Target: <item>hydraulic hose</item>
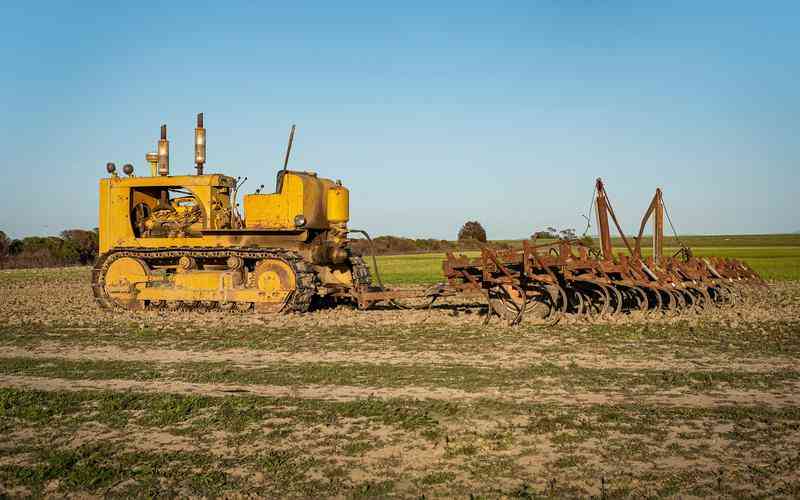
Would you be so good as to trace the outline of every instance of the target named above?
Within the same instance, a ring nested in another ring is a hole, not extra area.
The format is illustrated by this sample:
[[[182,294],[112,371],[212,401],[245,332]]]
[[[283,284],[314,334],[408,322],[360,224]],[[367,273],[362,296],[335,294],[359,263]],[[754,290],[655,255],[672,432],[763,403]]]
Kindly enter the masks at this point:
[[[376,278],[379,286],[381,290],[384,290],[384,286],[381,278],[376,258],[374,244],[369,235],[366,231],[357,229],[350,229],[346,232],[360,234],[364,236],[368,242],[370,250],[371,257],[375,271]]]
[[[377,262],[373,241],[367,232],[363,230],[354,229],[350,229],[346,232],[360,234],[364,236],[368,242],[370,250],[370,254],[373,264],[375,270],[375,274],[379,287],[382,291],[386,291],[384,287]],[[398,303],[395,299],[390,299],[388,302],[398,309],[409,309],[411,308]],[[441,294],[433,294],[433,298],[426,308],[430,310],[437,297]],[[441,285],[435,285],[427,290],[429,290],[434,287],[437,287]]]

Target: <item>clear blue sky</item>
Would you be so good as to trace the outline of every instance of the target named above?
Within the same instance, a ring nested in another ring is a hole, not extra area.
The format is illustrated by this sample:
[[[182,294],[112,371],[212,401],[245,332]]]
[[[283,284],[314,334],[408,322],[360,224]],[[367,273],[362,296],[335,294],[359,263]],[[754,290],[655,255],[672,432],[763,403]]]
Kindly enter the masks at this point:
[[[633,229],[657,185],[662,187],[673,219],[681,233],[752,233],[800,231],[797,203],[800,190],[798,135],[800,131],[800,2],[615,2],[611,1],[437,2],[152,2],[4,2],[0,9],[0,142],[3,194],[0,198],[0,228],[15,237],[97,226],[97,183],[107,161],[134,163],[139,173],[147,170],[143,155],[154,147],[161,122],[169,125],[174,173],[191,171],[194,114],[206,112],[209,170],[250,177],[247,188],[273,184],[291,122],[299,125],[291,167],[341,179],[351,190],[351,225],[376,234],[452,238],[465,219],[479,219],[493,238],[520,238],[546,226],[583,228],[595,177],[602,176],[627,229]]]

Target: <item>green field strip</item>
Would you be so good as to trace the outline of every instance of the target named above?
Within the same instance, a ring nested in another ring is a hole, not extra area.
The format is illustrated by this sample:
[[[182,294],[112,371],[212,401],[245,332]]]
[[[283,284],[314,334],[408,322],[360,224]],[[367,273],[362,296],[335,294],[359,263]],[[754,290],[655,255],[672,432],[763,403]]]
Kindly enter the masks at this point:
[[[32,445],[18,448],[27,457],[26,464],[0,464],[0,494],[6,488],[20,488],[33,497],[83,493],[89,493],[95,496],[129,498],[177,497],[182,498],[251,497],[274,498],[320,498],[334,496],[357,498],[364,492],[390,493],[393,488],[393,481],[352,481],[342,476],[343,469],[329,456],[312,456],[299,448],[268,448],[247,457],[221,457],[216,454],[195,449],[184,451],[160,452],[139,450],[134,447],[126,448],[124,442],[98,439],[77,447]],[[0,458],[13,458],[14,454],[0,453]],[[48,489],[57,480],[55,492]]]
[[[795,387],[800,378],[800,371],[784,369],[767,372],[751,372],[716,370],[693,371],[685,370],[639,369],[633,370],[561,366],[545,363],[510,369],[452,365],[447,366],[338,363],[270,363],[260,368],[240,368],[227,363],[159,363],[124,361],[68,360],[57,358],[19,358],[0,358],[0,373],[8,375],[58,378],[74,380],[97,380],[176,381],[198,383],[291,386],[344,386],[393,388],[414,387],[447,388],[470,392],[493,388],[539,390],[595,391],[604,392],[611,391],[633,394],[680,389],[709,392],[729,389],[771,391]]]
[[[484,400],[452,402],[398,398],[392,399],[367,398],[345,402],[289,397],[269,397],[246,395],[210,396],[92,390],[74,391],[54,391],[0,388],[0,428],[7,432],[16,423],[23,422],[34,427],[69,426],[78,423],[96,422],[121,427],[133,425],[149,428],[162,428],[185,434],[187,425],[202,433],[218,430],[243,432],[270,419],[281,419],[276,425],[299,423],[310,425],[330,423],[335,419],[362,419],[407,430],[424,429],[440,425],[451,420],[466,423],[473,420],[526,418],[517,426],[533,434],[573,431],[595,434],[611,430],[625,434],[664,434],[669,427],[679,427],[690,422],[702,423],[711,420],[741,425],[736,432],[746,440],[758,440],[770,432],[794,432],[800,424],[800,407],[793,406],[777,408],[761,405],[720,405],[712,407],[671,406],[637,403],[611,404],[567,404]]]
[[[611,356],[620,355],[656,358],[666,353],[686,359],[713,355],[745,360],[776,356],[791,357],[800,354],[800,321],[742,322],[733,325],[728,322],[706,322],[698,324],[687,321],[670,324],[588,325],[566,325],[548,329],[522,326],[514,329],[444,324],[376,325],[365,323],[361,325],[286,327],[270,327],[268,333],[260,326],[214,327],[212,323],[202,330],[191,324],[185,325],[146,326],[122,324],[81,328],[68,325],[46,325],[33,323],[25,325],[0,325],[0,345],[31,346],[59,343],[76,346],[165,347],[190,350],[243,349],[286,351],[305,351],[390,350],[405,352],[410,356],[419,351],[442,353],[465,354],[491,353],[495,350],[511,350],[524,359],[589,351]]]

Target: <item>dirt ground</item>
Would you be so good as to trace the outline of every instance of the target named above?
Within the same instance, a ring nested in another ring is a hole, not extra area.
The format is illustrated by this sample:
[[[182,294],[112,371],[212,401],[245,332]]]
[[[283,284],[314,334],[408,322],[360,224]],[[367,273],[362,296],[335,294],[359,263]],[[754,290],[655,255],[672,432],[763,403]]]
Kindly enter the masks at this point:
[[[452,299],[432,310],[320,310],[302,316],[150,311],[139,313],[98,311],[90,294],[88,269],[67,269],[0,272],[0,495],[116,496],[443,497],[530,498],[542,496],[573,497],[718,496],[798,497],[800,488],[800,282],[776,282],[746,305],[703,316],[651,318],[634,315],[591,323],[572,317],[549,329],[530,322],[511,329],[496,318],[484,325],[484,306]]]

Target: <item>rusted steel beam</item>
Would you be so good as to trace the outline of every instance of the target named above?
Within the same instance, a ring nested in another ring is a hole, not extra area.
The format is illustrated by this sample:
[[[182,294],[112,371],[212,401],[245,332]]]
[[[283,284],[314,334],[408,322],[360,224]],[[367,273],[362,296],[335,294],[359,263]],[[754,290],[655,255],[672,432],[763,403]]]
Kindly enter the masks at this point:
[[[603,195],[604,203],[607,209],[608,213],[611,217],[619,234],[629,253],[629,254],[633,255],[634,251],[629,242],[616,216],[612,206],[603,186],[601,181],[599,186],[603,191]],[[613,256],[607,258],[613,259]]]
[[[597,195],[596,196],[596,210],[598,221],[598,228],[602,253],[604,258],[609,259],[613,259],[611,240],[608,218],[608,206],[605,192],[602,181],[599,177],[596,182]]]
[[[529,259],[529,255],[536,250],[532,250],[527,240],[523,240],[522,260],[523,266],[522,274],[525,279],[529,277],[531,273],[531,268]]]
[[[653,254],[657,261],[659,259],[663,256],[663,223],[664,211],[662,195],[660,188],[656,190],[655,201],[653,227]]]
[[[484,255],[490,260],[494,263],[498,270],[508,278],[513,280],[514,278],[510,272],[500,261],[495,253],[488,248],[484,247],[482,250],[482,255]]]
[[[634,255],[641,259],[641,244],[644,231],[651,216],[655,210],[655,208],[658,203],[658,198],[661,190],[657,190],[648,207],[645,213],[642,218],[639,230],[635,240],[635,248]]]
[[[409,298],[424,298],[431,295],[415,290],[390,290],[388,291],[365,291],[358,294],[361,299],[372,302],[386,300]]]

